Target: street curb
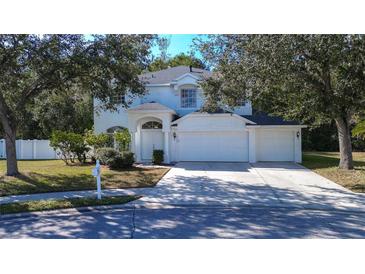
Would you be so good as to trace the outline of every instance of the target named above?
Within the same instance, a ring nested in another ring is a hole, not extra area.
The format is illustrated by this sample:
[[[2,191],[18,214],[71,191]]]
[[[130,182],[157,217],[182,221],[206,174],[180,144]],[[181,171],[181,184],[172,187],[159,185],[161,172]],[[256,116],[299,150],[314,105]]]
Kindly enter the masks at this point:
[[[302,206],[284,206],[286,205],[278,206],[253,205],[251,204],[233,204],[229,205],[215,204],[208,205],[196,204],[168,204],[166,205],[154,203],[143,205],[138,205],[138,204],[133,207],[136,209],[159,209],[182,208],[206,208],[215,209],[213,208],[220,209],[218,208],[225,209],[266,209],[270,209],[277,210],[275,209],[283,210],[287,209],[298,210],[325,211],[326,212],[351,213],[361,213],[365,214],[365,209],[345,209],[324,207],[322,208],[318,207]]]
[[[15,195],[5,196],[0,197],[0,205],[10,204],[11,203],[28,202],[46,200],[56,200],[74,198],[83,198],[96,197],[98,193],[94,190],[83,190],[79,191],[74,191],[50,192],[30,194]],[[139,195],[134,192],[142,188],[117,188],[113,189],[102,189],[102,195],[105,196],[128,195]],[[50,195],[57,195],[54,197],[49,198],[45,197],[42,197],[38,199],[22,199],[21,198],[23,197],[35,195],[35,196]],[[20,198],[21,200],[18,200],[5,202],[1,201],[6,199],[4,198],[13,198],[15,199]]]
[[[61,209],[49,210],[29,212],[18,213],[4,214],[0,216],[0,221],[7,220],[22,218],[41,217],[48,215],[56,216],[59,215],[67,215],[74,214],[76,210],[78,213],[95,212],[100,212],[113,209],[120,209],[133,210],[135,207],[132,205],[128,205],[128,203],[125,204],[109,205],[92,206],[71,208]]]

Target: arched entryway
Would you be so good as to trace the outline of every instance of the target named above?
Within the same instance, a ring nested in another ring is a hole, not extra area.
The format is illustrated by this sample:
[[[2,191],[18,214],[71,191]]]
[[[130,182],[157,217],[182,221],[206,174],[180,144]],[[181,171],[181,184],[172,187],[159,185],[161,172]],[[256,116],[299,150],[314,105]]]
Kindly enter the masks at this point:
[[[141,155],[142,161],[151,161],[152,159],[153,150],[163,150],[164,146],[164,136],[162,130],[162,121],[155,119],[147,121],[143,121],[141,124]]]
[[[167,107],[157,103],[146,103],[129,109],[128,110],[128,128],[131,133],[131,150],[135,153],[137,162],[150,162],[152,158],[153,149],[162,149],[164,153],[164,163],[170,163],[170,142],[171,122],[174,116],[175,111]],[[157,123],[146,123],[148,122],[159,122]]]

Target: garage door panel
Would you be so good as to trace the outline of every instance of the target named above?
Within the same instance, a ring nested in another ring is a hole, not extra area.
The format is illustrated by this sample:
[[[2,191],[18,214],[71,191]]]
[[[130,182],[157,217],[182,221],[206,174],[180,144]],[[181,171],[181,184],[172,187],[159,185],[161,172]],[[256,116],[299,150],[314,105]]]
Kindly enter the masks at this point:
[[[197,133],[179,133],[178,153],[180,161],[234,161],[239,162],[244,161],[248,161],[248,138],[246,132],[201,132]]]
[[[257,161],[294,161],[294,131],[266,130],[262,130],[257,132],[257,148],[256,146],[257,154]]]

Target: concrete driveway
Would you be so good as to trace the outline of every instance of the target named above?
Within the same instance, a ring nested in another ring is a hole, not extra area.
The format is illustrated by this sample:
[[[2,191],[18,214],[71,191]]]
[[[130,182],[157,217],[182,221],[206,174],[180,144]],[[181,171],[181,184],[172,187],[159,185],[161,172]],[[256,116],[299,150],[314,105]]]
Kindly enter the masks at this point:
[[[295,163],[258,163],[254,164],[242,163],[186,162],[182,162],[173,167],[164,177],[155,188],[147,189],[137,192],[145,196],[135,204],[146,204],[153,203],[163,205],[194,205],[247,206],[282,207],[316,209],[336,209],[365,211],[365,196],[361,194],[356,194],[325,178]]]

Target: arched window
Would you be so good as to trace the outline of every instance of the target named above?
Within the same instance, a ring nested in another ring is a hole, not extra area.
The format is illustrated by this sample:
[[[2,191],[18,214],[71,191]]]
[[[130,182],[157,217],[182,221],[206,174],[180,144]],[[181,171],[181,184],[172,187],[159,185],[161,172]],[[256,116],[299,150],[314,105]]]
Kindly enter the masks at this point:
[[[142,129],[162,129],[162,124],[159,122],[154,121],[151,121],[147,122],[142,125]]]
[[[122,131],[126,128],[119,126],[115,126],[110,128],[109,128],[105,131],[109,134],[112,134],[119,131]]]

